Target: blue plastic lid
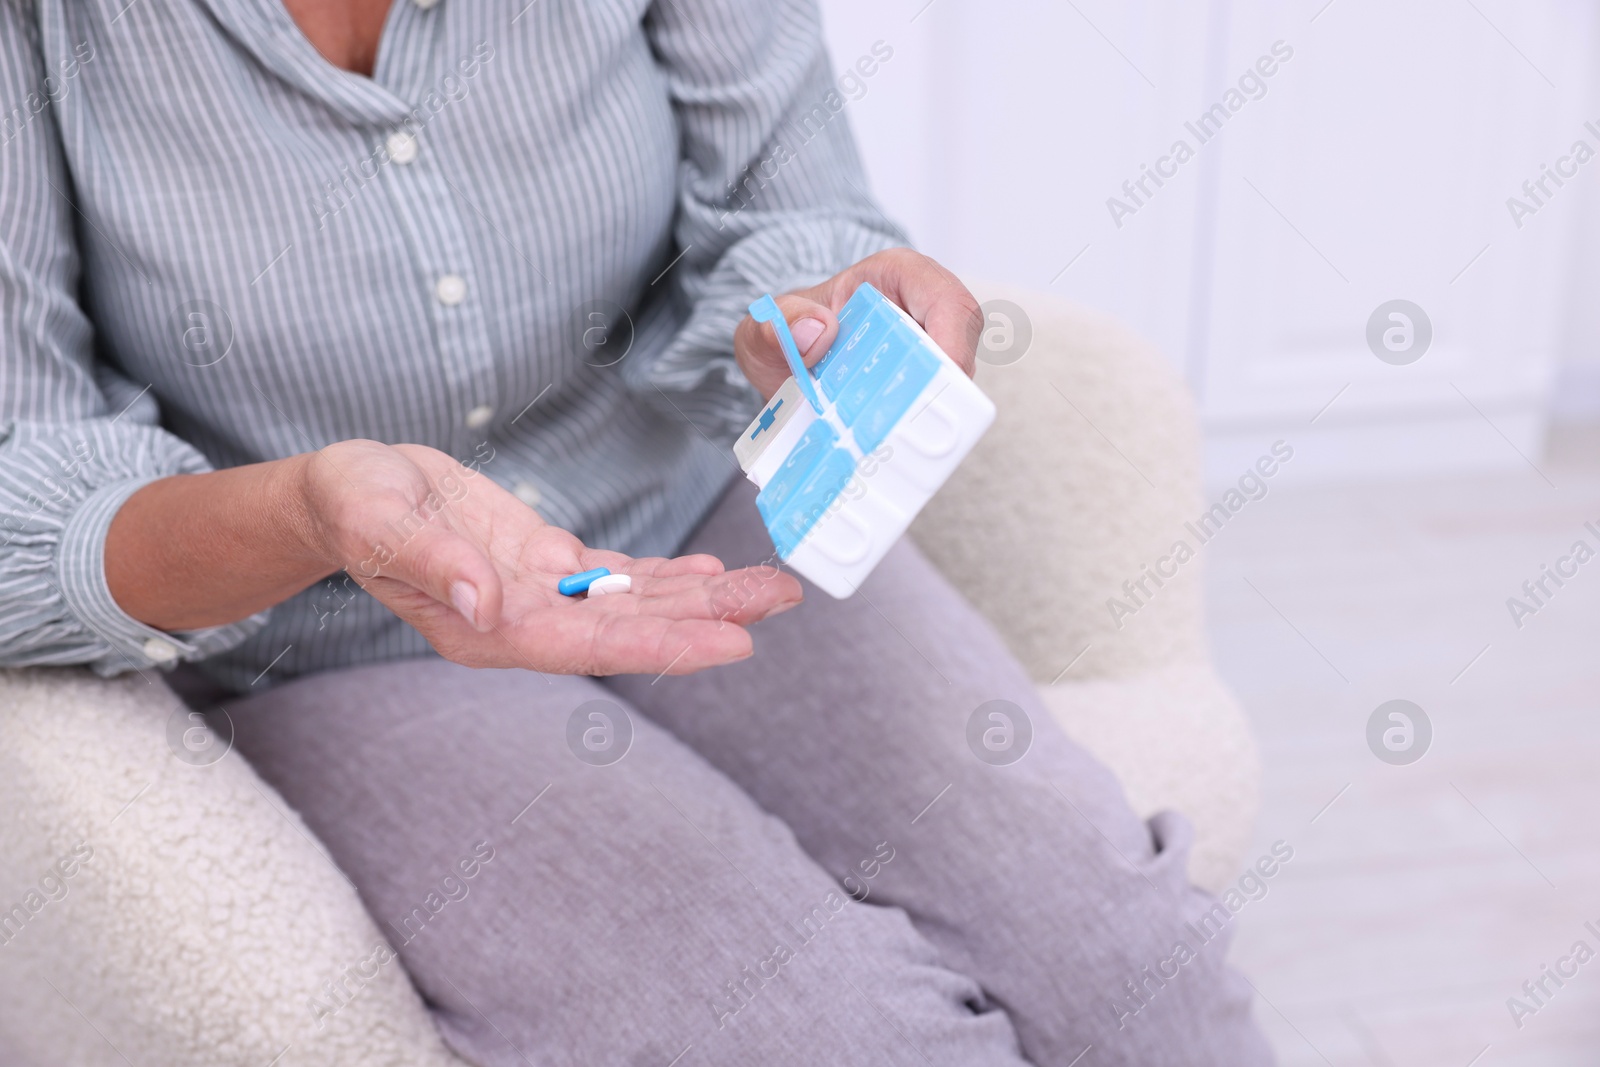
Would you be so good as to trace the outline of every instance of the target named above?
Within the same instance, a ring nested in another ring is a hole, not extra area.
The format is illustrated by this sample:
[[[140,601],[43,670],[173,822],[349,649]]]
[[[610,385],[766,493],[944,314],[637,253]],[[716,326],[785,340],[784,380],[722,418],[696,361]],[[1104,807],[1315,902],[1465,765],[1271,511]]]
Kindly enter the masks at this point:
[[[812,375],[805,365],[784,316],[772,296],[768,294],[748,306],[750,313],[757,322],[772,323],[792,374],[803,394],[816,413],[821,414],[823,409]]]

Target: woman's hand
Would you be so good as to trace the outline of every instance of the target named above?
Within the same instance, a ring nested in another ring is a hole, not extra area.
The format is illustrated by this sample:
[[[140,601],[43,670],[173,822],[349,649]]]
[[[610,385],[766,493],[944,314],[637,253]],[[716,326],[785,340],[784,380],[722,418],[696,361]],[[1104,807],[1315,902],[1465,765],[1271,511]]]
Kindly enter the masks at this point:
[[[957,277],[934,261],[909,249],[892,249],[870,256],[818,286],[776,297],[807,367],[816,365],[832,344],[838,332],[837,313],[862,282],[870,282],[888,298],[907,310],[924,328],[935,342],[970,376],[983,321],[979,304]],[[790,373],[772,324],[757,323],[747,315],[734,334],[735,355],[742,372],[764,398],[770,398]]]
[[[577,674],[686,673],[748,657],[753,647],[745,626],[800,602],[800,583],[775,567],[726,572],[721,562],[710,556],[638,559],[585,547],[574,535],[545,523],[536,512],[491,481],[432,448],[347,440],[307,457],[300,476],[308,527],[305,541],[331,569],[341,568],[391,610],[418,629],[443,656],[468,666],[533,668],[544,672]],[[588,599],[563,597],[556,589],[560,577],[601,566],[633,578],[632,592]]]

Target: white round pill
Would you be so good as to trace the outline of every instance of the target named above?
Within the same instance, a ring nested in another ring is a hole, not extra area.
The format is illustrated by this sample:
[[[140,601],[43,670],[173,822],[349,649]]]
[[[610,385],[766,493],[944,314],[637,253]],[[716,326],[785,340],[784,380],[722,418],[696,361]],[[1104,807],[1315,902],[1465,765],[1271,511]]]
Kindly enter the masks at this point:
[[[590,597],[619,593],[630,593],[632,584],[630,575],[613,573],[595,579],[588,587],[587,592]]]

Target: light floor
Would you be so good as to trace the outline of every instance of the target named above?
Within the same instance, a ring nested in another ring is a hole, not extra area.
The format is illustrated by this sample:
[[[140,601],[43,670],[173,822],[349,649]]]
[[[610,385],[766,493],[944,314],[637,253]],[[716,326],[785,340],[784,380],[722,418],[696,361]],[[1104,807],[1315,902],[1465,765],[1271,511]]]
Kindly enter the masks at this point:
[[[1517,1028],[1506,1002],[1581,939],[1600,954],[1600,938],[1583,928],[1587,919],[1600,931],[1600,558],[1590,561],[1518,631],[1505,601],[1580,538],[1600,548],[1586,521],[1600,529],[1600,435],[1567,435],[1539,464],[1556,489],[1531,470],[1497,476],[1341,487],[1284,485],[1244,512],[1208,548],[1209,622],[1216,661],[1257,727],[1265,770],[1257,854],[1284,838],[1296,852],[1263,899],[1243,910],[1233,959],[1261,993],[1255,1009],[1286,1067],[1302,1065],[1486,1067],[1600,1065],[1600,955],[1583,967]],[[1366,721],[1378,704],[1395,697],[1413,700],[1430,715],[1435,735],[1426,757],[1408,767],[1384,765],[1366,747]]]

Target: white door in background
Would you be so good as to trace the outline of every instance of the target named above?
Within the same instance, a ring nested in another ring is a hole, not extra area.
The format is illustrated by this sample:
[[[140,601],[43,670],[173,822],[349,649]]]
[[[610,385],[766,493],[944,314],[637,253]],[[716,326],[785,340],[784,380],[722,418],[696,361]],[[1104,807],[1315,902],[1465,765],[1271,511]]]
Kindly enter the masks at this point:
[[[1202,401],[1213,476],[1230,480],[1278,437],[1296,444],[1296,469],[1305,476],[1367,476],[1537,465],[1562,326],[1574,294],[1569,269],[1584,185],[1600,181],[1600,158],[1559,187],[1543,176],[1582,138],[1600,152],[1600,107],[1590,109],[1595,14],[1582,0],[1454,0],[1202,3],[916,0],[860,5],[824,0],[830,40],[840,67],[883,40],[895,54],[849,108],[876,193],[923,247],[963,273],[1045,289],[1110,310],[1150,337],[1179,364]],[[1383,362],[1368,348],[1367,322],[1379,305],[1402,298],[1421,308],[1433,330],[1430,348],[1411,364]],[[1513,194],[1538,209],[1515,224],[1506,203]],[[1540,205],[1522,191],[1523,181],[1544,179]],[[1171,149],[1182,140],[1194,154],[1180,164]]]

